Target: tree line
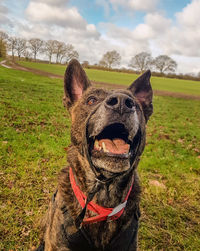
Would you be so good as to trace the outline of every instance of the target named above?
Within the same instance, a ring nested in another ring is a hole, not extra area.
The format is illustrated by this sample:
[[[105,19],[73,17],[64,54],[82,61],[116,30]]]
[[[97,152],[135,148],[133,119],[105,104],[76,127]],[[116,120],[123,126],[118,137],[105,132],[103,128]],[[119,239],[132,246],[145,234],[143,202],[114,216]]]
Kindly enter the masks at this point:
[[[19,59],[23,57],[27,60],[33,59],[36,61],[41,54],[47,56],[49,64],[53,61],[57,63],[67,63],[74,58],[79,59],[79,55],[72,44],[67,44],[63,42],[56,40],[49,40],[45,41],[41,39],[37,38],[32,38],[28,40],[20,37],[10,36],[6,33],[0,30],[0,57],[4,59],[9,51],[13,59],[17,56]],[[177,62],[167,55],[160,55],[154,58],[153,58],[149,52],[141,52],[131,58],[128,66],[132,68],[135,72],[143,72],[149,69],[155,72],[162,74],[172,74],[176,71],[177,67]],[[121,59],[121,55],[115,50],[111,50],[113,51],[108,51],[104,54],[99,62],[94,65],[108,69],[112,69],[115,65],[116,66],[120,65]],[[83,66],[88,68],[89,62],[87,61],[83,61]],[[200,71],[197,75],[198,78],[200,78]],[[189,75],[186,76],[189,77]]]
[[[52,58],[54,55],[56,63],[67,63],[73,58],[79,59],[79,55],[72,44],[66,44],[62,42],[55,40],[49,40],[45,41],[41,39],[37,38],[32,38],[28,40],[19,37],[9,36],[4,32],[0,30],[0,57],[4,57],[6,53],[6,50],[10,51],[12,58],[16,56],[20,59],[22,57],[28,60],[32,58],[36,61],[39,54],[45,54],[48,58],[49,63],[52,63]],[[142,52],[132,57],[129,63],[129,67],[133,68],[136,71],[143,72],[148,69],[152,69],[161,73],[171,72],[175,72],[177,67],[177,63],[167,55],[161,55],[153,59],[150,53]],[[105,53],[97,65],[107,68],[112,68],[112,67],[120,64],[121,60],[121,56],[116,50],[112,50]]]
[[[57,40],[49,40],[45,41],[41,39],[37,38],[32,38],[28,40],[27,40],[23,38],[12,36],[8,36],[5,32],[1,31],[0,32],[0,57],[5,57],[8,50],[10,52],[13,60],[16,55],[20,60],[21,56],[28,60],[32,58],[36,61],[39,54],[45,54],[48,58],[49,63],[53,62],[52,61],[53,55],[55,58],[56,63],[63,63],[61,62],[67,63],[73,58],[79,59],[79,55],[72,44],[66,44]]]
[[[136,71],[143,72],[149,69],[160,72],[161,74],[169,72],[175,72],[176,68],[177,68],[177,64],[173,59],[166,55],[160,55],[155,58],[152,57],[150,53],[146,52],[142,52],[132,57],[129,63],[129,67],[133,68]],[[121,58],[120,54],[115,50],[105,53],[99,63],[100,66],[111,68],[112,66],[120,64]]]

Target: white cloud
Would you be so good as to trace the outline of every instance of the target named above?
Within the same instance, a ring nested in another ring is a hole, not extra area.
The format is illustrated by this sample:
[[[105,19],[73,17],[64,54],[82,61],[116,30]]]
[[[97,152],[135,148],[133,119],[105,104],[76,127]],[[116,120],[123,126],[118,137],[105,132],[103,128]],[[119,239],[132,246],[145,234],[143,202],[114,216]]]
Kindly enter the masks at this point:
[[[103,48],[112,50],[114,49],[118,51],[122,57],[121,66],[123,66],[127,67],[131,58],[132,57],[138,53],[142,51],[149,51],[149,43],[148,39],[143,39],[144,33],[140,34],[139,35],[139,31],[137,28],[132,30],[129,29],[124,27],[119,27],[114,24],[110,23],[101,23],[100,28],[104,30],[105,33],[104,37],[103,35],[104,41],[102,41],[103,47]],[[104,44],[106,40],[107,47],[105,48]],[[105,54],[106,50],[104,50]]]
[[[157,56],[159,52],[163,53],[164,50],[158,50],[157,45],[160,41],[158,38],[163,36],[163,33],[167,32],[170,28],[172,23],[170,19],[165,18],[162,14],[158,12],[148,13],[144,18],[144,22],[139,24],[131,30],[130,28],[120,27],[112,23],[102,23],[98,26],[105,33],[104,37],[111,45],[121,53],[122,59],[122,64],[127,66],[131,58],[135,55],[143,51],[151,52],[153,49],[153,56]]]
[[[55,2],[50,0],[47,1],[43,0],[31,0],[28,5],[26,11],[27,21],[20,20],[18,24],[18,28],[16,32],[18,35],[29,39],[33,37],[37,37],[45,40],[50,39],[54,39],[68,43],[72,43],[80,55],[81,60],[88,60],[88,58],[94,62],[98,56],[100,48],[99,44],[100,34],[94,24],[88,24],[84,18],[80,14],[77,8],[67,6],[65,1],[60,0],[59,2],[66,5],[54,5]]]
[[[133,10],[138,11],[150,12],[156,10],[157,5],[159,1],[159,0],[126,0],[109,0],[113,7],[115,9],[119,7],[123,7],[124,8]]]
[[[162,12],[147,13],[144,18],[144,22],[139,24],[133,29],[124,28],[108,23],[101,24],[101,28],[104,28],[107,39],[114,45],[118,45],[118,49],[121,53],[124,65],[128,65],[131,57],[142,51],[151,51],[154,57],[161,54],[166,54],[170,56],[178,62],[178,72],[181,72],[181,68],[185,72],[198,72],[200,63],[198,63],[200,55],[200,51],[199,47],[200,41],[200,20],[199,16],[200,10],[200,0],[193,0],[190,4],[185,7],[181,12],[177,13],[175,22],[173,23],[171,19],[165,17]],[[123,2],[119,0],[113,0],[120,5]],[[198,60],[194,60],[195,56]],[[194,66],[191,62],[195,62]]]
[[[80,14],[76,7],[70,7],[66,5],[67,1],[63,0],[59,0],[60,5],[54,3],[58,1],[48,0],[31,0],[26,10],[27,22],[21,23],[19,30],[19,34],[27,38],[33,37],[37,37],[41,38],[45,40],[50,39],[54,39],[62,41],[68,43],[72,43],[77,50],[77,45],[84,44],[85,47],[94,40],[99,40],[100,34],[97,30],[95,24],[88,24],[84,18]]]
[[[0,3],[0,14],[4,14],[2,13],[6,14],[8,11],[8,10],[5,6],[1,4],[1,1]]]
[[[67,1],[63,0],[56,1],[52,0],[31,0],[26,10],[26,15],[29,21],[30,22],[25,24],[21,32],[28,37],[36,35],[37,37],[37,30],[42,39],[47,39],[52,38],[57,40],[61,37],[67,42],[72,43],[72,41],[77,43],[80,42],[80,39],[88,38],[93,39],[98,39],[100,35],[96,28],[95,24],[88,24],[84,18],[80,14],[76,7],[69,7],[66,5]],[[67,36],[63,37],[63,34],[67,34]],[[55,5],[55,2],[60,3]],[[30,30],[29,26],[33,27]]]
[[[192,28],[190,29],[199,28],[200,24],[200,0],[194,0],[184,8],[183,11],[176,14],[177,19],[180,25],[184,26],[182,27]]]
[[[144,41],[149,39],[153,37],[154,33],[153,29],[152,28],[152,27],[147,24],[139,24],[134,30],[133,32],[134,34],[135,39],[137,40]]]
[[[86,26],[86,22],[79,13],[76,7],[68,8],[64,8],[60,6],[55,6],[49,5],[46,3],[37,1],[31,1],[28,6],[26,10],[26,14],[28,19],[34,22],[39,23],[46,23],[50,25],[57,25],[65,27],[72,27],[77,29],[82,28]]]
[[[19,22],[18,25],[17,32],[18,36],[23,37],[27,39],[34,38],[38,38],[46,40],[49,39],[55,39],[55,34],[53,34],[53,30],[46,26],[42,24],[31,24],[28,22],[22,22],[24,23]]]
[[[188,57],[180,55],[175,55],[174,57],[173,55],[173,59],[178,62],[178,67],[177,72],[180,73],[193,73],[195,74],[200,72],[200,62],[199,58],[195,57]]]
[[[34,2],[38,2],[48,4],[46,5],[58,6],[65,5],[70,1],[68,0],[34,0]]]
[[[4,15],[0,13],[0,23],[6,24],[5,23],[9,25],[11,25],[12,24],[10,20]]]
[[[12,23],[8,16],[9,11],[8,9],[4,4],[4,0],[0,0],[0,24],[5,24],[10,26],[11,27],[12,27]]]
[[[158,2],[158,0],[142,0],[144,1],[138,0],[129,0],[128,3],[129,1],[129,5],[132,9],[137,10],[143,11],[147,11],[147,12],[155,10]]]
[[[182,12],[176,13],[176,25],[170,25],[166,31],[163,35],[159,34],[160,39],[159,44],[165,53],[169,54],[173,54],[189,56],[194,57],[200,57],[200,51],[199,47],[200,43],[200,20],[199,16],[200,10],[200,0],[194,0],[184,8]]]
[[[159,33],[161,34],[165,32],[167,31],[165,30],[168,30],[172,23],[170,19],[165,18],[161,13],[156,12],[154,13],[150,13],[145,16],[145,23],[154,30],[155,33],[159,34]]]

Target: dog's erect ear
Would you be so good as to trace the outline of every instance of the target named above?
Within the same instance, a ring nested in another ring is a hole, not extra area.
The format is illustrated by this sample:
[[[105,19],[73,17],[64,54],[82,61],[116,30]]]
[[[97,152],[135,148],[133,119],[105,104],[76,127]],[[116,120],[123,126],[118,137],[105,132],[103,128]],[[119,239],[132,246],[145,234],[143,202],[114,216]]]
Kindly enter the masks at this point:
[[[73,59],[74,60],[71,60],[65,72],[64,79],[64,91],[65,95],[63,99],[64,105],[68,108],[70,108],[74,103],[75,102],[82,97],[83,92],[90,86],[90,83],[87,77],[85,72],[80,64],[77,60]]]
[[[128,89],[130,90],[140,103],[142,106],[144,114],[146,121],[147,122],[150,116],[153,112],[153,107],[152,103],[153,93],[152,88],[150,83],[151,71],[149,70],[147,71],[134,81]]]

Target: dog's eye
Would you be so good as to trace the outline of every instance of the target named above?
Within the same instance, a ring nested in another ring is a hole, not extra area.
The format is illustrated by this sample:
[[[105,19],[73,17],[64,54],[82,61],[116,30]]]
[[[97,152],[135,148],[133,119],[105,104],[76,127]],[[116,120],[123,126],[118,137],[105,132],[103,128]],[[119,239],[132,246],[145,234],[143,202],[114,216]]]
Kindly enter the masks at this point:
[[[88,97],[87,104],[90,105],[94,105],[97,101],[98,100],[94,97],[90,97],[89,99]]]

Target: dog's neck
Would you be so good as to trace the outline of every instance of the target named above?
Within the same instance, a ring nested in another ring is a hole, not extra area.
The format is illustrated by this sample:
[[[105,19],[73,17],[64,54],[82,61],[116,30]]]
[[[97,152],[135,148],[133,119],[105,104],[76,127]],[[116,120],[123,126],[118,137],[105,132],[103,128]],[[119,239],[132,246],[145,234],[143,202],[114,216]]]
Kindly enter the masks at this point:
[[[129,172],[118,175],[114,178],[109,179],[109,182],[105,182],[101,187],[97,194],[94,196],[93,201],[98,204],[104,207],[114,207],[121,203],[127,194],[130,187],[133,179],[137,181],[137,174],[134,168]],[[97,177],[86,158],[84,158],[77,150],[77,155],[72,157],[70,153],[73,147],[68,151],[68,161],[70,166],[73,170],[76,181],[79,186],[81,190],[86,196],[92,189],[97,181]]]

